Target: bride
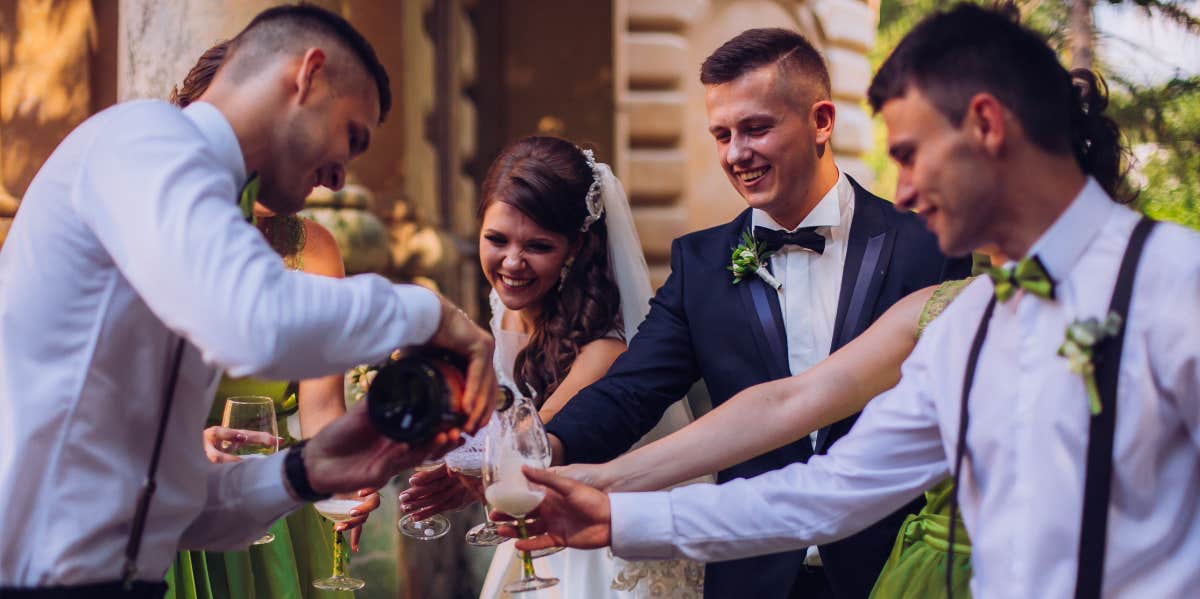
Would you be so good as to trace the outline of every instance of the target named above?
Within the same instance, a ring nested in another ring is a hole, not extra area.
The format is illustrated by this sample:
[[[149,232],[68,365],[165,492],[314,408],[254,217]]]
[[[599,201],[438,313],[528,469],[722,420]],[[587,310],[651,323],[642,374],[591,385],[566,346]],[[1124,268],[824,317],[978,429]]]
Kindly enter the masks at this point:
[[[579,391],[601,377],[624,349],[645,315],[652,292],[645,262],[624,191],[607,165],[594,162],[591,152],[554,137],[525,137],[508,146],[493,163],[482,187],[480,262],[491,288],[491,329],[496,341],[495,366],[502,384],[533,396],[545,423]],[[699,563],[681,561],[629,563],[614,559],[607,550],[566,550],[537,560],[539,575],[559,577],[560,585],[538,592],[540,597],[649,597],[701,597],[703,569]],[[461,506],[473,497],[445,468],[415,475],[402,497],[402,509],[418,518]],[[519,576],[520,561],[510,542],[497,548],[480,597],[500,597],[503,585]],[[676,402],[642,444],[679,429],[692,420],[685,401]]]

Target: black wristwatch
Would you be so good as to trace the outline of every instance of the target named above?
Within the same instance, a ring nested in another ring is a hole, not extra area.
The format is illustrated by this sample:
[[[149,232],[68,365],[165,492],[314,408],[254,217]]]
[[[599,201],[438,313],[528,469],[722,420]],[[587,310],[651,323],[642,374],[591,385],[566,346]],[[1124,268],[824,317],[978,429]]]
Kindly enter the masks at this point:
[[[328,499],[332,495],[318,493],[311,487],[303,457],[303,450],[308,442],[307,438],[291,447],[285,457],[284,468],[285,476],[294,493],[303,501],[312,502]]]

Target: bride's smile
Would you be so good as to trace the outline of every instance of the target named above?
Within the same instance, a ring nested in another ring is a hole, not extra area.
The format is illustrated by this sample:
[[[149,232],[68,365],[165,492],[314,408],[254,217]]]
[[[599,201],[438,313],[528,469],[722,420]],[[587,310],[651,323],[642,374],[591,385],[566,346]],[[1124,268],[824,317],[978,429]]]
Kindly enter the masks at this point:
[[[480,237],[480,262],[486,278],[508,310],[520,311],[537,306],[545,295],[557,286],[570,244],[565,236],[540,227],[534,220],[517,208],[502,201],[495,201],[484,212]]]

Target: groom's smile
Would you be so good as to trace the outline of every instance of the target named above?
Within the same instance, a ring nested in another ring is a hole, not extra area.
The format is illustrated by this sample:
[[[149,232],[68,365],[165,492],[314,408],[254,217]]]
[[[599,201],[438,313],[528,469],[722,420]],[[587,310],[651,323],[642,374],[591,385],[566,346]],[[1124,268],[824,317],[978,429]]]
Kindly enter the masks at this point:
[[[816,128],[810,124],[807,97],[812,94],[803,90],[803,84],[788,80],[775,64],[768,64],[725,83],[706,86],[706,103],[709,131],[715,141],[720,163],[730,182],[750,207],[764,210],[780,223],[789,226],[797,225],[831,185],[831,181],[817,182],[818,146]]]
[[[744,188],[748,189],[752,188],[761,182],[762,178],[765,177],[770,168],[768,165],[763,167],[757,168],[750,170],[734,170],[734,174],[741,182]]]

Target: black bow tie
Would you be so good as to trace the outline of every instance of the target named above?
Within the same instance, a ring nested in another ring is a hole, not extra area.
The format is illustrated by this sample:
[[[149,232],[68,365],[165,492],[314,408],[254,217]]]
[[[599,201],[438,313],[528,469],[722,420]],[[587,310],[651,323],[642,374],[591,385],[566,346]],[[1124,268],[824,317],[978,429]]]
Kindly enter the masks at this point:
[[[824,237],[817,232],[818,227],[803,227],[794,232],[772,229],[756,225],[754,229],[754,236],[759,243],[770,251],[775,251],[787,245],[793,245],[809,249],[819,254],[823,254],[826,242]]]

